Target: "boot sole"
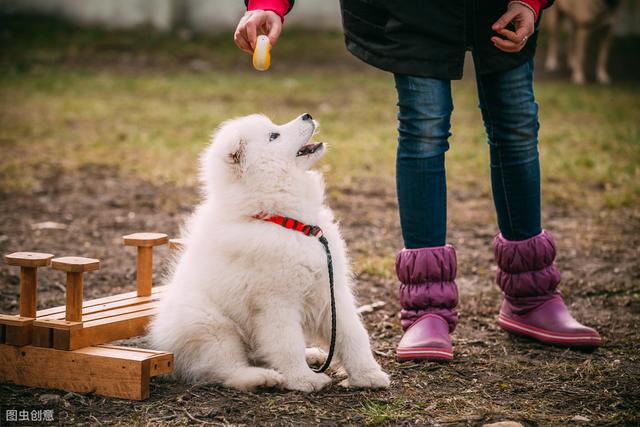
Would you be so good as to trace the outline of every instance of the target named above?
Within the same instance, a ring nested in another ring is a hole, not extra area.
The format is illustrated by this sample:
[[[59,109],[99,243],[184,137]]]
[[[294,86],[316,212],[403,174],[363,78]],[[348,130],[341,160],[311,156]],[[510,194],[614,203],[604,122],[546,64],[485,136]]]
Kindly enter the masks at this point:
[[[535,339],[544,343],[559,345],[570,347],[598,347],[601,343],[601,339],[599,336],[580,334],[573,334],[561,333],[538,328],[516,321],[500,314],[498,321],[499,326],[508,332],[524,336]]]
[[[440,362],[447,362],[453,360],[453,351],[440,348],[412,348],[408,349],[396,349],[397,361],[401,362],[414,360],[415,361],[424,360]]]

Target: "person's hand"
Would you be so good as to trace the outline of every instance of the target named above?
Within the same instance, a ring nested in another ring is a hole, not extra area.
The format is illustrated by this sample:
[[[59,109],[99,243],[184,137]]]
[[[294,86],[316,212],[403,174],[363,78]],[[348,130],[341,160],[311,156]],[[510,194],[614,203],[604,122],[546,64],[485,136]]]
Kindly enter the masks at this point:
[[[258,10],[246,11],[239,23],[234,34],[234,42],[239,48],[249,53],[253,53],[256,43],[257,36],[261,34],[267,35],[272,46],[276,43],[280,35],[282,28],[282,21],[279,15],[272,11]]]
[[[505,38],[494,36],[490,39],[496,47],[505,52],[513,53],[518,52],[524,48],[529,37],[534,33],[535,23],[535,17],[533,11],[524,5],[515,2],[509,4],[507,11],[491,26],[493,30]],[[506,28],[509,23],[513,23],[516,32],[511,31]]]

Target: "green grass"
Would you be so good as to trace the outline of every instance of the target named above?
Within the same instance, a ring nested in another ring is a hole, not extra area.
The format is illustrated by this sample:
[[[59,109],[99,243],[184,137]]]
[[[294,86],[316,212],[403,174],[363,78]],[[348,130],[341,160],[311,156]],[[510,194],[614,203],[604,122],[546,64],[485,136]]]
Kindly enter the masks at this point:
[[[53,22],[7,21],[0,63],[0,186],[6,190],[27,189],[34,185],[43,164],[72,170],[86,163],[114,165],[153,180],[192,184],[195,178],[194,162],[215,127],[229,117],[264,111],[277,122],[285,122],[303,112],[310,112],[322,123],[319,139],[329,143],[330,149],[321,165],[331,186],[354,177],[393,176],[396,132],[395,94],[391,75],[358,65],[344,50],[340,33],[287,31],[273,53],[273,70],[261,74],[250,69],[250,58],[235,49],[227,35],[213,38],[197,37],[185,41],[174,35],[159,35],[144,31],[118,33],[76,30]],[[587,206],[594,209],[637,206],[640,199],[640,85],[636,84],[576,87],[566,83],[541,81],[536,83],[541,123],[540,145],[545,199],[553,203]],[[473,81],[454,82],[455,113],[447,168],[451,186],[467,186],[488,193],[488,152]],[[205,71],[193,71],[188,64],[196,59],[207,64]]]
[[[404,397],[400,397],[389,402],[385,400],[378,400],[364,399],[360,412],[364,419],[364,422],[368,425],[372,425],[397,422],[404,420],[412,416],[406,407],[406,403]]]
[[[354,270],[359,273],[365,273],[373,277],[384,279],[393,279],[395,270],[395,259],[387,256],[377,256],[366,253],[357,258],[353,266]]]

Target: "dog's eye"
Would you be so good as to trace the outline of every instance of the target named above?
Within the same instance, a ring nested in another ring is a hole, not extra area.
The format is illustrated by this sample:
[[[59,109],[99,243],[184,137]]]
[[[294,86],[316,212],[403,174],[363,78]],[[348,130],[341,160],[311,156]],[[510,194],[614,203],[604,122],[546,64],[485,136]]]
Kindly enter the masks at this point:
[[[280,136],[280,134],[276,132],[271,132],[269,135],[269,140],[270,142],[275,140],[276,139]]]

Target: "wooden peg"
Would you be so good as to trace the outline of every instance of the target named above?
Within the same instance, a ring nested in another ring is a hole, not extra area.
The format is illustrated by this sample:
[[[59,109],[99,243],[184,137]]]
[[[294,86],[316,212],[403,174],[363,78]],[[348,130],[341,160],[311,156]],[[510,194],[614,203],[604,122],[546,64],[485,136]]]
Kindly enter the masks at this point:
[[[19,312],[20,316],[34,318],[36,317],[37,303],[37,271],[38,267],[49,266],[54,255],[46,253],[24,252],[17,252],[4,256],[8,265],[16,266],[20,266],[20,283]]]
[[[178,238],[174,238],[169,240],[169,245],[170,249],[179,250],[183,250],[184,248],[185,243],[183,239]]]
[[[149,296],[152,292],[153,247],[155,246],[167,244],[169,240],[167,235],[162,233],[135,233],[123,237],[124,246],[135,246],[138,248],[137,261],[137,271],[136,275],[137,281],[137,296]]]
[[[100,269],[100,261],[96,259],[79,257],[64,257],[51,259],[51,266],[55,269],[67,272],[66,291],[66,306],[65,321],[82,322],[83,291],[83,276],[84,272],[96,270]]]

